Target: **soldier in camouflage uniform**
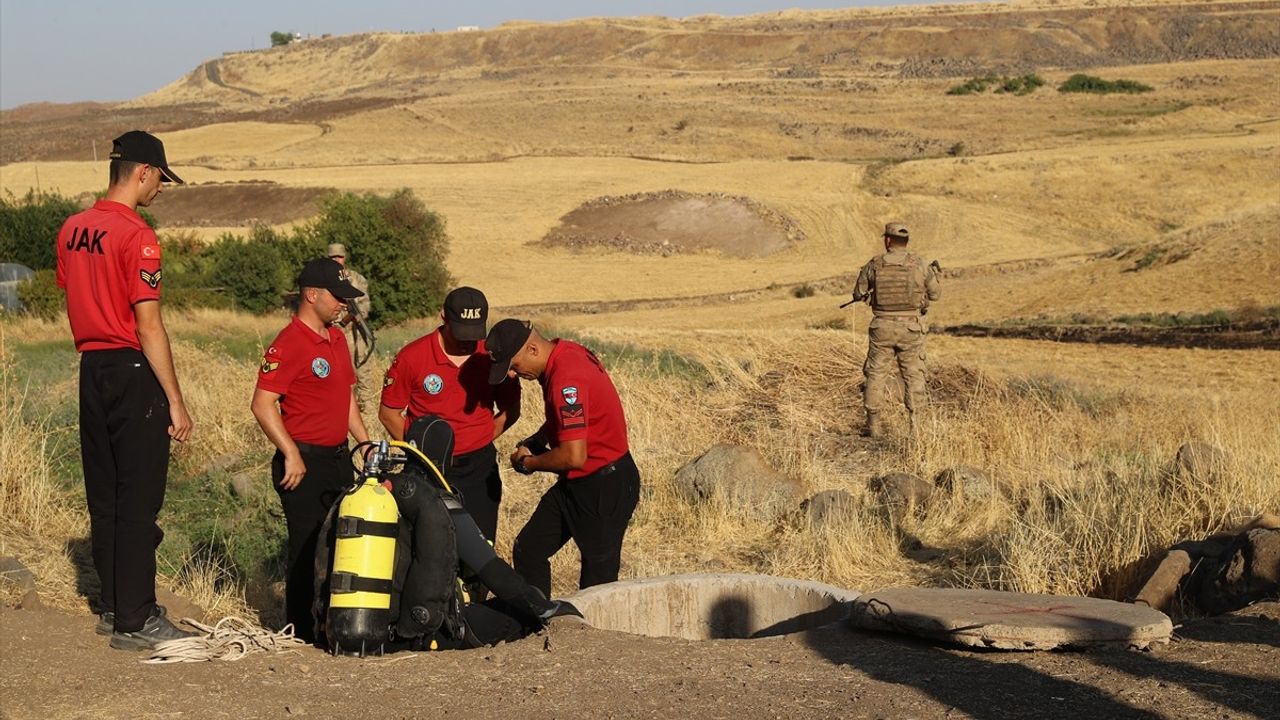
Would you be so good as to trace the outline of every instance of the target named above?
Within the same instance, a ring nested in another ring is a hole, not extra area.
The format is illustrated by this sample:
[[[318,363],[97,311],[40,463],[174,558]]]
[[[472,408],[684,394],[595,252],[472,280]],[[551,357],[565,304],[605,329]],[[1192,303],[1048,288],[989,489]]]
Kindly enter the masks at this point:
[[[905,402],[914,428],[917,414],[927,406],[925,334],[928,328],[924,316],[930,303],[941,298],[937,261],[927,265],[923,259],[907,250],[909,231],[903,223],[890,223],[885,226],[884,239],[885,253],[874,258],[861,268],[852,296],[854,301],[865,301],[871,305],[874,316],[868,330],[869,345],[864,368],[864,403],[867,419],[863,435],[877,437],[883,434],[882,413],[889,401],[890,380],[896,363],[905,384]]]
[[[347,265],[347,251],[343,243],[332,243],[328,245],[327,256],[343,266],[348,283],[364,294],[352,302],[349,307],[359,316],[360,322],[367,323],[369,319],[370,305],[369,284],[364,276]],[[370,371],[367,365],[362,364],[356,368],[357,382],[356,392],[360,410],[364,412],[371,385]],[[339,325],[348,338],[349,347],[353,350],[353,360],[358,347],[359,340],[355,317],[349,313],[339,320]],[[361,357],[368,351],[367,342],[361,342],[358,351]]]

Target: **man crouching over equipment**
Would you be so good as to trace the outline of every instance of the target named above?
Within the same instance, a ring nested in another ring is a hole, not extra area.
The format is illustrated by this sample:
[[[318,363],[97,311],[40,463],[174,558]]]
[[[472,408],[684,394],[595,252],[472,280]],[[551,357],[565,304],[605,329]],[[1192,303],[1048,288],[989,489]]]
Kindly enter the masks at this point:
[[[544,494],[533,514],[514,542],[513,557],[516,572],[549,596],[551,585],[550,559],[572,537],[581,552],[580,589],[618,580],[622,542],[639,497],[640,475],[629,451],[626,422],[619,396],[601,361],[584,346],[564,339],[546,339],[525,321],[506,319],[496,324],[486,338],[486,348],[492,360],[490,383],[497,384],[512,376],[542,384],[546,420],[538,431],[521,442],[509,459],[515,471],[525,474],[541,471],[558,474],[558,481]]]

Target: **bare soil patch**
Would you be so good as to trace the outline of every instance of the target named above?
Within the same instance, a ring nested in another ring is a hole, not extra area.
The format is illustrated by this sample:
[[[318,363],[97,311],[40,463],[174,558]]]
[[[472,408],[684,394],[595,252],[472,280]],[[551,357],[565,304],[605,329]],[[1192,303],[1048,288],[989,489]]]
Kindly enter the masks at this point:
[[[315,187],[288,187],[272,182],[239,182],[235,183],[195,185],[178,187],[164,191],[164,199],[149,209],[163,227],[227,227],[257,224],[278,225],[310,217],[319,211],[319,202],[325,196],[336,192],[333,188]]]
[[[312,649],[288,656],[253,656],[237,662],[152,666],[139,663],[142,656],[108,649],[106,639],[93,634],[93,616],[42,609],[0,611],[0,692],[6,716],[14,718],[259,717],[684,717],[688,718],[1029,717],[1264,717],[1280,703],[1280,647],[1276,603],[1267,603],[1221,618],[1186,623],[1169,646],[1145,653],[1107,649],[1084,652],[1001,653],[966,650],[836,626],[760,640],[693,641],[635,636],[568,625],[507,645],[480,650],[398,654],[381,659],[334,658]]]
[[[580,249],[599,248],[641,254],[671,254],[712,251],[739,258],[761,257],[780,251],[804,239],[804,234],[792,219],[749,198],[722,194],[697,194],[676,190],[662,192],[600,197],[586,203],[563,217],[558,225],[541,241],[544,246]]]

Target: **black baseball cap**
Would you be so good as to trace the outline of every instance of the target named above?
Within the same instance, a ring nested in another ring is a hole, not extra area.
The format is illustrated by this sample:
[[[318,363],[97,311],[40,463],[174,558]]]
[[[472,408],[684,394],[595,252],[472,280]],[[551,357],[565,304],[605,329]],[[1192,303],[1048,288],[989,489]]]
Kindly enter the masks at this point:
[[[350,283],[348,275],[344,267],[334,260],[329,258],[316,258],[305,263],[297,281],[299,288],[313,287],[326,289],[339,298],[347,300],[363,297],[364,293],[356,288]]]
[[[531,333],[531,322],[508,318],[498,322],[488,333],[485,348],[492,361],[489,377],[490,384],[499,384],[506,378],[513,358],[523,348]]]
[[[149,133],[139,130],[132,130],[114,139],[112,150],[109,157],[114,160],[122,160],[149,165],[160,170],[164,181],[179,184],[186,184],[168,166],[162,141]]]
[[[486,335],[488,306],[487,300],[482,292],[477,289],[465,286],[454,289],[446,296],[443,309],[445,320],[454,338],[461,341],[477,341],[485,339]]]

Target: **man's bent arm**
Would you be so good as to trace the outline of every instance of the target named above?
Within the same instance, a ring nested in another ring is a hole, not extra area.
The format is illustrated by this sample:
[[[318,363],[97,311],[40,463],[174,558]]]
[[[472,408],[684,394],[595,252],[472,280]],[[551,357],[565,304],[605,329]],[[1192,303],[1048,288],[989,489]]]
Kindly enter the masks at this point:
[[[542,471],[560,473],[580,469],[585,465],[588,456],[587,449],[587,441],[583,439],[567,440],[547,452],[540,455],[531,455],[524,458],[523,465],[527,471]]]
[[[384,405],[380,405],[379,412],[379,420],[386,430],[390,438],[397,441],[403,441],[405,421],[404,408],[395,408]]]
[[[189,438],[193,424],[185,405],[174,366],[169,338],[161,316],[159,301],[144,301],[134,304],[136,332],[142,351],[167,398],[170,410],[170,435],[181,443]]]

